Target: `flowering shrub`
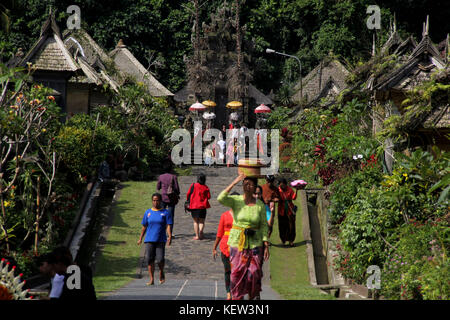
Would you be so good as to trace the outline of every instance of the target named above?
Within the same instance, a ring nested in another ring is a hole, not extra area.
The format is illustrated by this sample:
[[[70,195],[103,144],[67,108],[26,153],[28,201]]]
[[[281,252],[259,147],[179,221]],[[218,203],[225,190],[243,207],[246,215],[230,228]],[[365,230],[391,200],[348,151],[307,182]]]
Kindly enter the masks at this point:
[[[151,167],[160,166],[161,162],[166,160],[170,152],[172,145],[170,138],[173,131],[179,127],[179,123],[176,117],[169,112],[167,101],[161,98],[156,98],[149,95],[141,85],[134,85],[121,88],[119,94],[115,99],[113,107],[107,106],[101,106],[94,110],[94,114],[99,113],[99,119],[102,123],[115,132],[119,133],[122,138],[120,149],[124,155],[129,155],[129,158],[141,160],[141,162]]]
[[[375,162],[379,151],[379,143],[371,137],[370,125],[371,121],[367,116],[367,104],[355,99],[333,110],[325,110],[317,108],[305,109],[299,120],[299,124],[292,126],[293,136],[291,159],[289,165],[291,169],[302,171],[304,167],[310,167],[319,178],[323,186],[331,185],[335,181],[349,175],[357,168],[358,163],[352,159],[355,154],[361,154],[367,159],[372,155]]]
[[[20,247],[29,239],[36,228],[41,236],[40,222],[45,219],[51,204],[51,196],[55,188],[58,163],[53,148],[53,136],[60,126],[60,110],[51,94],[51,90],[40,85],[27,85],[24,80],[28,76],[19,70],[12,69],[8,75],[0,77],[0,86],[1,90],[0,121],[2,136],[0,142],[0,160],[2,164],[0,168],[0,199],[1,205],[0,228],[1,238],[0,250],[9,253],[11,248]],[[14,91],[6,89],[11,81],[15,82]],[[39,208],[37,206],[36,199],[38,189],[40,196]],[[38,247],[35,243],[35,252]]]
[[[362,193],[373,186],[379,185],[382,179],[382,169],[380,164],[374,161],[369,165],[364,166],[363,170],[356,170],[352,173],[334,182],[330,187],[331,194],[328,212],[332,223],[338,225],[343,222],[346,216],[345,210],[353,205],[354,201],[358,198],[358,193]],[[357,167],[360,162],[355,159],[355,166]],[[363,162],[359,165],[363,166],[366,162]]]
[[[366,271],[370,265],[377,265],[383,268],[382,281],[382,294],[391,299],[443,299],[448,296],[448,262],[447,252],[449,247],[448,238],[448,199],[439,202],[440,191],[447,185],[439,183],[448,172],[450,165],[449,154],[434,149],[434,157],[429,153],[418,149],[409,157],[395,156],[398,160],[392,175],[385,175],[380,183],[375,177],[367,182],[366,186],[351,187],[351,179],[359,179],[376,168],[365,168],[360,174],[356,173],[334,185],[334,193],[331,199],[331,213],[335,221],[341,222],[340,226],[338,255],[335,266],[345,276],[364,284],[367,278]],[[431,188],[439,184],[440,188]]]
[[[384,196],[379,187],[372,187],[370,188],[361,188],[355,197],[352,204],[344,210],[345,218],[340,227],[339,239],[342,246],[339,258],[337,260],[337,268],[342,267],[342,263],[346,258],[348,263],[345,267],[343,275],[364,284],[366,277],[366,270],[371,265],[382,265],[385,259],[384,252],[389,243],[396,240],[395,235],[392,231],[401,223],[400,217],[396,214],[389,210],[390,204]]]
[[[115,119],[93,115],[75,115],[63,125],[60,120],[63,116],[50,89],[37,84],[28,85],[25,79],[29,75],[21,69],[10,69],[6,75],[0,74],[0,127],[2,135],[0,141],[0,235],[0,256],[12,256],[27,276],[38,272],[32,258],[51,249],[56,245],[63,242],[78,208],[81,193],[88,180],[95,177],[99,164],[105,159],[107,154],[116,150],[123,150],[127,142],[141,152],[142,157],[154,157],[154,162],[163,160],[164,148],[168,148],[167,138],[178,125],[177,119],[168,113],[167,102],[159,98],[154,98],[142,93],[142,88],[132,86],[126,89],[116,102],[116,108],[126,107],[121,112],[109,113],[116,115]],[[0,73],[4,69],[0,64]],[[114,109],[109,106],[103,109]]]
[[[110,128],[101,122],[96,125],[94,117],[84,114],[77,114],[71,118],[59,132],[55,139],[55,143],[56,149],[61,156],[63,162],[68,170],[74,174],[79,183],[84,183],[84,176],[94,176],[100,164],[108,154],[120,148],[122,137],[121,133],[110,129]]]
[[[381,277],[382,283],[382,292],[385,297],[391,299],[440,299],[448,300],[450,293],[450,285],[448,278],[450,267],[447,253],[449,248],[450,242],[448,223],[442,220],[421,222],[413,219],[407,224],[402,227],[399,232],[399,240],[394,248],[387,248],[388,255],[384,264]]]

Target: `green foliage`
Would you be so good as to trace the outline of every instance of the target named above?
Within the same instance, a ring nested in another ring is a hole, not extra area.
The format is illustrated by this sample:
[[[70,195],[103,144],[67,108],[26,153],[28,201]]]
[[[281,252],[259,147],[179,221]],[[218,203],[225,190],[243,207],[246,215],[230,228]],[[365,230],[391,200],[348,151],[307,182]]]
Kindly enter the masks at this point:
[[[324,185],[329,185],[335,180],[351,173],[358,164],[352,160],[354,155],[361,154],[367,159],[373,154],[379,154],[379,143],[371,137],[370,125],[371,123],[367,116],[366,104],[355,99],[335,111],[316,108],[308,108],[304,110],[297,124],[291,127],[293,134],[293,140],[292,157],[289,164],[294,168],[312,167],[319,177]]]
[[[385,261],[381,277],[382,294],[389,299],[449,300],[450,288],[448,280],[448,274],[450,270],[448,255],[448,249],[450,248],[448,223],[438,219],[434,222],[427,221],[423,223],[414,220],[410,223],[399,229],[399,240],[396,246],[396,250],[390,249]]]
[[[448,71],[442,70],[433,74],[430,80],[424,82],[407,92],[407,98],[402,103],[400,107],[402,110],[402,115],[392,115],[384,121],[382,129],[377,135],[379,139],[391,138],[395,142],[400,142],[407,143],[410,135],[416,128],[422,125],[426,117],[431,112],[450,104],[450,87]]]
[[[328,213],[333,224],[338,225],[345,219],[345,212],[347,208],[351,207],[358,194],[369,189],[375,185],[379,185],[382,179],[381,172],[382,172],[380,164],[372,166],[368,166],[363,170],[356,170],[351,174],[336,181],[330,186],[331,195],[330,200],[330,205],[328,209]]]
[[[53,155],[52,137],[59,128],[60,109],[55,102],[55,98],[50,95],[51,90],[38,85],[30,86],[23,81],[28,77],[28,73],[22,74],[23,69],[12,69],[0,74],[0,85],[5,88],[10,83],[14,84],[14,91],[2,90],[0,114],[0,122],[2,134],[0,153],[0,160],[2,164],[0,168],[0,198],[2,210],[0,220],[2,242],[0,250],[7,249],[9,245],[19,246],[29,238],[36,222],[36,197],[38,185],[40,190],[41,200],[39,221],[50,207],[49,197],[53,189],[53,182],[57,165],[56,159]]]
[[[365,272],[370,265],[377,265],[383,268],[382,291],[390,299],[445,299],[448,295],[448,285],[445,274],[448,270],[448,222],[445,217],[448,213],[448,198],[439,202],[440,194],[447,185],[446,178],[450,165],[449,154],[434,148],[434,156],[427,152],[418,149],[409,157],[398,154],[393,174],[382,176],[380,170],[371,172],[366,170],[365,174],[356,173],[334,184],[331,209],[331,214],[335,221],[341,222],[339,238],[340,242],[336,266],[342,274],[363,284],[367,277]],[[434,240],[438,245],[435,254],[430,255],[429,244]],[[361,179],[367,173],[367,181]],[[352,178],[355,185],[351,185]]]
[[[270,114],[267,120],[267,126],[272,129],[278,129],[280,130],[288,126],[288,122],[291,112],[292,114],[292,109],[285,107],[279,106],[274,108],[272,112]]]
[[[67,123],[55,138],[55,145],[56,149],[61,156],[66,167],[77,176],[81,178],[80,182],[85,181],[87,176],[91,176],[95,174],[101,162],[106,159],[107,155],[112,152],[119,149],[122,137],[119,132],[115,132],[102,123],[96,127],[89,128],[89,123],[94,125],[94,120],[86,115],[75,115],[72,120]]]
[[[439,202],[440,191],[443,191],[444,184],[439,188],[430,189],[440,181],[449,173],[450,154],[434,148],[435,156],[418,148],[410,157],[400,154],[398,156],[398,163],[390,176],[385,176],[382,185],[386,188],[385,195],[392,203],[394,207],[403,217],[406,222],[413,218],[423,221],[431,217],[440,217],[446,213],[446,205],[449,199]]]
[[[171,134],[179,125],[177,118],[169,112],[167,101],[161,98],[155,98],[149,95],[145,90],[140,83],[133,85],[121,88],[118,96],[115,98],[113,107],[102,106],[97,108],[93,113],[99,115],[99,121],[103,123],[114,131],[118,133],[122,140],[120,146],[121,152],[132,161],[142,159],[149,167],[160,166],[160,163],[166,159],[172,145],[170,141]]]
[[[19,0],[9,13],[10,33],[0,32],[0,42],[4,43],[5,50],[4,55],[5,59],[11,57],[20,46],[26,52],[39,36],[40,28],[47,16],[50,4],[56,12],[56,19],[62,31],[66,28],[67,19],[70,14],[66,12],[67,7],[73,4],[78,5],[81,10],[82,25],[100,45],[109,50],[113,50],[119,39],[123,39],[133,54],[147,67],[149,56],[153,53],[164,65],[158,69],[152,70],[158,79],[174,93],[184,86],[186,74],[183,58],[192,54],[191,33],[193,23],[192,4],[187,1],[138,1],[126,0],[118,2],[69,0],[54,1],[28,0]],[[249,68],[255,71],[255,85],[265,91],[276,89],[273,85],[289,79],[299,79],[298,66],[282,67],[294,63],[286,59],[266,55],[265,49],[270,47],[278,51],[294,54],[300,58],[304,75],[311,70],[323,56],[333,51],[336,55],[355,63],[369,58],[373,31],[366,28],[366,7],[373,4],[370,0],[349,1],[285,0],[281,1],[246,1],[241,7],[241,23],[247,26],[245,39],[254,41],[255,46]],[[409,1],[406,5],[404,0],[378,2],[381,8],[382,28],[379,33],[380,41],[386,40],[389,20],[393,18],[393,12],[402,13],[405,8],[415,8],[414,14],[408,9],[408,15],[400,17],[397,27],[402,34],[406,30],[416,35],[421,35],[423,18],[416,15],[426,10],[440,28],[434,31],[437,41],[445,37],[448,23],[441,4],[432,6],[421,2],[416,4]],[[200,22],[210,23],[210,16],[219,6],[223,5],[223,1],[207,1],[200,7]]]

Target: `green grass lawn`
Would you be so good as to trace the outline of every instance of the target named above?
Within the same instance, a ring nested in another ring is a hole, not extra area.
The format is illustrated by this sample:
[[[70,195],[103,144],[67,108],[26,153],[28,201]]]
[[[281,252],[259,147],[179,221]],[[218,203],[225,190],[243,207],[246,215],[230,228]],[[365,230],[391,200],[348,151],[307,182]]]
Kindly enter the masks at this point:
[[[174,169],[175,173],[179,176],[190,176],[192,173],[192,167],[190,166],[186,167],[180,168],[179,167],[175,167]]]
[[[106,293],[118,289],[136,278],[136,270],[139,262],[140,246],[137,245],[141,229],[141,223],[143,215],[146,209],[152,207],[151,195],[155,192],[156,182],[141,182],[129,181],[122,184],[124,185],[119,198],[114,208],[114,222],[109,232],[105,247],[97,262],[95,274],[93,279],[97,294],[100,299]]]
[[[295,247],[284,247],[279,237],[278,226],[278,220],[276,217],[270,241],[272,244],[270,251],[270,261],[271,287],[281,295],[283,299],[292,300],[324,300],[336,299],[331,295],[325,295],[318,289],[311,286],[309,280],[308,265],[306,251],[306,243],[304,242],[302,230],[302,214],[300,200],[294,201],[298,208],[296,220],[296,240],[294,241]]]

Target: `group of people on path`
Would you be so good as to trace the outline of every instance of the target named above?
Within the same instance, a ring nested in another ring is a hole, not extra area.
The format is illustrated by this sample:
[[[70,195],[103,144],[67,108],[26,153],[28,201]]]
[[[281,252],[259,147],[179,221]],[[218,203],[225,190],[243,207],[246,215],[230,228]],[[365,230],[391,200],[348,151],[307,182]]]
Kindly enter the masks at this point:
[[[233,166],[237,166],[240,158],[244,158],[247,150],[249,149],[249,137],[247,134],[248,129],[243,122],[241,123],[239,128],[235,127],[230,123],[228,129],[223,124],[218,140],[211,145],[206,147],[204,151],[205,165],[209,167],[218,163],[226,163],[228,167]],[[263,143],[266,139],[266,134],[263,130],[255,129],[253,138],[256,143],[257,150],[262,154],[264,153]]]
[[[212,252],[214,260],[218,255],[216,246],[220,246],[221,259],[224,265],[225,281],[227,293],[227,299],[242,300],[246,294],[250,300],[260,298],[263,274],[262,270],[263,262],[269,259],[269,240],[273,227],[277,202],[279,232],[282,243],[294,246],[295,234],[295,221],[296,207],[292,201],[296,199],[298,193],[288,186],[286,179],[280,179],[279,187],[275,185],[275,180],[273,176],[266,177],[266,184],[258,186],[258,179],[240,174],[232,183],[219,194],[218,201],[226,207],[231,208],[221,215]],[[145,235],[145,254],[150,280],[146,285],[154,285],[155,261],[158,265],[160,272],[160,284],[165,282],[164,267],[165,245],[170,246],[173,238],[173,230],[175,207],[180,198],[180,191],[176,175],[170,172],[170,166],[165,166],[166,172],[158,178],[157,189],[162,192],[152,194],[152,208],[146,211],[142,220],[142,229],[138,242],[140,246]],[[194,232],[193,240],[203,240],[207,209],[211,208],[209,201],[211,197],[210,190],[206,184],[206,177],[203,173],[197,177],[197,182],[190,185],[186,196],[185,209],[190,212],[193,220]],[[243,186],[243,194],[231,193],[232,189],[241,181]]]

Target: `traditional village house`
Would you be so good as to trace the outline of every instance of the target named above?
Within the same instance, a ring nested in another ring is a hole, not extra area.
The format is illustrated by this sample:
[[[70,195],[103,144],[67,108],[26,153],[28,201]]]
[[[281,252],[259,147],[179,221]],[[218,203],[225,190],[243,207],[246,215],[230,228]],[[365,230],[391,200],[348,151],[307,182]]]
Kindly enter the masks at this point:
[[[67,30],[63,33],[64,39],[64,43],[66,47],[78,64],[83,72],[72,77],[68,82],[67,110],[69,115],[79,113],[90,113],[93,107],[101,105],[110,105],[113,94],[118,93],[119,86],[123,81],[124,76],[120,74],[113,61],[95,41],[90,36],[83,28],[79,29]]]
[[[302,113],[305,106],[310,106],[318,104],[324,98],[329,100],[328,105],[333,104],[336,98],[342,91],[348,87],[346,80],[349,74],[348,69],[331,53],[326,57],[305,77],[298,83],[294,87],[294,93],[291,99],[297,106],[292,112],[291,122],[296,122]]]
[[[394,68],[385,74],[381,74],[367,83],[367,90],[373,92],[374,103],[374,107],[379,110],[383,110],[383,114],[381,119],[374,116],[374,134],[378,132],[382,126],[382,121],[390,116],[394,114],[403,116],[404,125],[407,129],[411,137],[409,148],[413,148],[418,145],[429,149],[432,145],[438,145],[441,149],[449,150],[449,142],[447,137],[450,127],[450,115],[448,101],[446,105],[434,106],[430,111],[418,110],[407,113],[403,102],[407,97],[407,93],[426,81],[431,79],[432,75],[440,71],[448,70],[448,59],[442,57],[441,53],[432,42],[429,36],[429,21],[427,16],[427,22],[425,23],[421,41],[400,65],[399,67]],[[387,139],[385,147],[385,161],[388,171],[392,170],[393,159],[392,155],[395,147],[390,139]],[[413,112],[420,116],[413,115],[406,119],[406,115],[411,115]],[[440,77],[448,77],[448,74]]]
[[[168,97],[174,95],[158,81],[133,55],[127,48],[122,39],[118,43],[115,49],[114,49],[108,54],[113,60],[118,69],[123,73],[131,77],[133,77],[136,82],[143,82],[147,90],[152,96],[159,97]]]
[[[39,39],[28,53],[22,58],[23,53],[18,52],[15,57],[8,62],[8,67],[25,66],[30,62],[35,68],[32,80],[51,88],[58,104],[68,116],[78,113],[90,113],[93,107],[100,105],[110,105],[113,95],[118,93],[119,88],[132,78],[136,82],[141,81],[145,83],[145,87],[150,94],[157,97],[174,95],[163,86],[150,74],[124,46],[115,49],[108,55],[90,36],[84,29],[65,30],[62,36],[55,21],[54,14],[50,13],[49,17],[43,25]]]
[[[302,79],[302,84],[299,83],[294,86],[294,93],[291,99],[298,104],[302,103],[313,104],[323,98],[329,98],[333,99],[343,90],[347,87],[346,78],[348,76],[349,72],[345,66],[331,54],[324,58],[307,76]],[[302,90],[300,92],[300,85],[302,86]]]
[[[41,29],[40,37],[24,57],[15,63],[9,62],[10,67],[17,66],[26,67],[30,62],[35,69],[32,78],[33,82],[40,83],[48,87],[53,89],[53,94],[57,103],[61,107],[63,112],[67,112],[67,87],[68,79],[74,75],[83,73],[81,69],[65,46],[58,26],[55,21],[54,14],[50,13],[49,17],[44,23]]]

